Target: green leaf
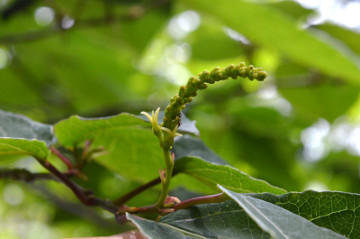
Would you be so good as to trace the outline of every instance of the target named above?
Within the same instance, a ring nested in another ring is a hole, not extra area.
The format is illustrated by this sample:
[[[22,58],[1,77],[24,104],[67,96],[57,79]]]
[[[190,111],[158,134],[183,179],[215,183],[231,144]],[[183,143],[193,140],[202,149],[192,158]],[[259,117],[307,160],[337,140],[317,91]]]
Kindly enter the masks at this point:
[[[173,146],[173,151],[175,155],[175,160],[185,157],[192,156],[199,157],[206,160],[208,162],[214,163],[222,165],[227,165],[227,162],[225,161],[217,155],[210,149],[206,146],[202,140],[186,135],[185,135],[181,137],[177,137]]]
[[[203,20],[211,24],[201,24],[199,27],[194,33],[189,35],[186,40],[190,44],[192,49],[191,55],[192,61],[196,60],[213,61],[218,61],[221,59],[237,58],[241,55],[244,54],[244,50],[240,47],[239,48],[239,43],[226,36],[224,33],[224,28],[220,24],[216,24],[208,18]],[[211,51],[208,50],[211,49]]]
[[[350,238],[360,238],[360,195],[358,194],[341,192],[324,192],[307,191],[299,193],[294,192],[281,195],[275,195],[266,193],[264,194],[251,195],[253,196],[282,207],[290,211],[307,219],[317,225],[323,227],[325,227]]]
[[[310,14],[314,14],[314,10],[306,8],[304,8],[298,3],[294,1],[286,0],[284,1],[269,1],[265,3],[267,6],[272,7],[279,10],[283,13],[292,17],[295,19],[302,19],[309,16]]]
[[[9,138],[28,139],[32,140],[35,139],[40,141],[44,141],[48,146],[54,141],[52,130],[52,126],[50,125],[40,123],[32,120],[22,115],[13,113],[7,112],[0,110],[0,138]]]
[[[249,1],[229,0],[220,4],[215,0],[201,0],[197,1],[183,0],[184,3],[195,10],[209,14],[226,25],[244,35],[252,42],[271,48],[275,48],[288,57],[299,63],[319,70],[331,76],[341,77],[350,82],[356,85],[360,85],[360,81],[358,81],[359,69],[351,57],[342,52],[331,45],[321,40],[315,35],[303,29],[299,28],[297,23],[290,17],[283,13],[265,5],[254,3]]]
[[[272,237],[277,239],[298,238],[302,238],[306,239],[311,238],[347,238],[343,236],[325,228],[320,227],[299,216],[292,213],[291,212],[280,207],[262,200],[230,191],[219,185],[220,189],[238,203],[247,213],[263,230],[268,232]]]
[[[221,165],[208,162],[200,158],[196,157],[185,157],[180,159],[176,160],[174,168],[176,172],[184,173],[199,180],[200,181],[214,188],[215,188],[217,184],[221,184],[234,191],[239,192],[244,192],[248,193],[251,192],[255,193],[266,192],[270,192],[276,194],[282,194],[286,192],[286,190],[273,186],[266,182],[265,181],[253,178],[237,169],[227,165]]]
[[[0,155],[16,154],[23,155],[30,155],[40,160],[46,160],[47,156],[48,156],[49,152],[47,145],[43,141],[23,139],[4,138],[0,138]]]
[[[130,114],[124,113],[114,116],[98,118],[85,118],[78,116],[72,116],[55,124],[55,134],[59,142],[64,146],[72,148],[72,147],[101,133],[101,131],[109,129],[114,129],[149,128],[150,125],[142,120]]]
[[[329,23],[323,23],[323,24],[312,26],[313,28],[322,30],[339,40],[346,44],[346,46],[350,48],[353,52],[359,55],[360,55],[360,47],[358,43],[360,40],[360,34],[356,32],[346,28],[342,27],[341,26]],[[345,51],[348,49],[342,49]]]
[[[45,160],[49,153],[48,147],[54,140],[52,132],[52,126],[36,122],[22,115],[5,112],[0,110],[0,155],[17,154],[23,155],[21,154],[29,155],[33,156],[38,159]]]
[[[93,140],[93,147],[101,146],[105,148],[105,154],[94,159],[100,164],[111,170],[137,182],[144,182],[152,179],[158,176],[159,168],[164,167],[162,153],[157,139],[154,135],[151,129],[151,125],[147,122],[131,114],[122,113],[111,117],[86,119],[74,116],[60,122],[55,125],[55,133],[60,143],[65,146],[71,148],[81,143],[86,140]]]
[[[296,112],[298,114],[309,122],[313,122],[319,118],[325,118],[331,122],[343,114],[347,112],[357,99],[359,94],[359,89],[360,88],[345,84],[331,83],[320,84],[322,85],[315,85],[311,87],[280,88],[280,93],[293,105]]]
[[[166,228],[174,233],[182,233],[185,235],[191,234],[201,238],[269,238],[270,236],[260,228],[257,225],[237,202],[228,199],[228,201],[216,204],[204,204],[181,210],[169,214],[161,218],[158,223],[144,219],[136,218],[132,215],[128,215],[129,219],[137,224],[138,228],[151,238],[161,238],[162,232],[153,229],[162,228]],[[267,201],[266,208],[271,208],[275,207],[276,211],[276,217],[284,222],[288,222],[293,219],[294,215],[289,212],[285,211],[288,215],[284,217],[277,210],[283,211],[285,209],[303,217],[318,225],[333,230],[350,238],[359,238],[359,199],[359,195],[355,194],[336,192],[321,192],[308,191],[301,193],[288,193],[283,195],[261,194],[253,194],[250,196],[265,200],[260,202],[263,204]],[[305,222],[306,227],[301,233],[303,237],[290,236],[287,238],[333,238],[313,234],[309,236],[314,225],[301,217],[299,225]],[[238,194],[230,192],[236,196],[239,195],[249,200],[255,200],[248,195]],[[315,234],[325,230],[317,227]],[[292,230],[295,227],[287,227]],[[285,208],[281,210],[278,206]],[[156,233],[150,235],[146,233]],[[340,236],[334,238],[344,238]],[[329,233],[327,229],[325,233]],[[336,234],[331,232],[332,235]]]
[[[176,239],[198,238],[200,238],[196,235],[193,235],[192,233],[184,231],[178,228],[175,228],[171,226],[166,224],[160,223],[135,216],[127,213],[126,215],[128,220],[129,220],[139,229],[141,233],[151,239],[153,238],[156,239],[168,239],[171,234],[171,238]],[[199,237],[202,238],[206,238],[204,237]]]
[[[127,218],[133,222],[138,227],[141,232],[151,238],[169,238],[169,236],[176,238],[235,238],[270,238],[270,236],[260,228],[257,225],[245,212],[238,204],[233,201],[229,200],[228,201],[216,204],[208,204],[198,205],[190,208],[177,211],[169,214],[163,217],[157,222],[152,221],[127,214]]]

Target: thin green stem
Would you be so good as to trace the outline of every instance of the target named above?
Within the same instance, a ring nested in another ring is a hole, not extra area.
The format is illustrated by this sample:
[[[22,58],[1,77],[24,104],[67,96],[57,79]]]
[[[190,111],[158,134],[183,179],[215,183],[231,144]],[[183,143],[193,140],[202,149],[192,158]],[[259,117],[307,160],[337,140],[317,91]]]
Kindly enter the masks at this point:
[[[162,189],[161,194],[157,203],[156,204],[158,208],[164,207],[163,206],[168,195],[170,183],[172,175],[173,167],[174,167],[174,163],[171,157],[171,153],[168,149],[164,148],[162,148],[166,166],[165,173],[165,178],[163,182],[162,183]]]

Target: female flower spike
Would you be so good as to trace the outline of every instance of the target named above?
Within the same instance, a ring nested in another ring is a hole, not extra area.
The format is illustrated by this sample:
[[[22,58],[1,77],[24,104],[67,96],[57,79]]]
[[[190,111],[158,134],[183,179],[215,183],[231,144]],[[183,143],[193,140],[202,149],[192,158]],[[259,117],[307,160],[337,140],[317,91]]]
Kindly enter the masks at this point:
[[[141,112],[141,114],[146,116],[152,125],[152,129],[155,135],[160,139],[162,138],[161,128],[158,123],[158,116],[160,109],[160,107],[158,107],[154,113],[154,111],[153,109],[151,116],[146,112]]]

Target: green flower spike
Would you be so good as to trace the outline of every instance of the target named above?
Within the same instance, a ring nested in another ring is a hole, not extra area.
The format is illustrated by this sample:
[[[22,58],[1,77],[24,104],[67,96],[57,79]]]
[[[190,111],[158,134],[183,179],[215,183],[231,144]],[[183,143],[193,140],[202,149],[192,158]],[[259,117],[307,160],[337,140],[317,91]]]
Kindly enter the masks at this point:
[[[180,120],[181,116],[181,112],[185,107],[185,105],[191,102],[193,98],[197,95],[198,90],[206,89],[209,84],[214,84],[215,82],[225,80],[229,78],[236,79],[240,77],[243,78],[248,78],[249,80],[253,80],[262,81],[266,78],[267,74],[262,68],[251,65],[247,66],[244,62],[242,62],[236,65],[230,65],[225,68],[216,67],[211,71],[204,71],[198,74],[198,77],[191,77],[185,86],[180,87],[178,94],[170,99],[170,104],[166,107],[163,121],[162,126],[170,130],[174,130],[177,125],[179,125]]]
[[[155,135],[161,140],[162,138],[162,131],[161,133],[162,127],[160,127],[158,121],[158,117],[160,109],[160,107],[158,107],[154,113],[154,110],[153,110],[151,115],[146,112],[141,112],[141,114],[146,116],[152,125],[152,129]]]

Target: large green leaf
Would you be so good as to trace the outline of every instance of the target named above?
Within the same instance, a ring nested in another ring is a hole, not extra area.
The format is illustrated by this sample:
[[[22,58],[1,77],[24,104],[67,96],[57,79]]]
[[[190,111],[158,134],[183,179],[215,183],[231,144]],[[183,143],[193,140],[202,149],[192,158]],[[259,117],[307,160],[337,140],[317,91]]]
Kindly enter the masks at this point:
[[[282,207],[292,212],[305,218],[319,226],[325,227],[350,238],[360,238],[360,195],[351,193],[339,192],[324,192],[306,191],[299,193],[294,192],[281,195],[275,195],[266,193],[254,195],[253,196],[274,204]]]
[[[74,116],[60,122],[55,125],[55,133],[60,143],[65,146],[71,148],[80,143],[86,140],[93,140],[93,146],[104,146],[106,153],[96,158],[96,161],[112,171],[120,174],[136,181],[141,182],[150,180],[158,176],[158,169],[164,167],[162,153],[157,139],[153,134],[149,123],[131,114],[122,113],[111,117],[86,119]]]
[[[295,19],[300,19],[302,20],[312,14],[314,14],[314,11],[315,10],[302,7],[300,4],[294,1],[288,0],[284,0],[286,1],[267,1],[265,4],[271,7],[275,8],[279,10],[283,13],[294,18]]]
[[[302,238],[306,239],[311,238],[347,238],[343,236],[325,228],[320,227],[297,215],[292,213],[289,211],[280,207],[262,200],[241,194],[233,192],[219,185],[220,189],[239,204],[246,212],[263,230],[268,232],[272,237],[277,239],[298,238]]]
[[[0,110],[0,155],[13,154],[22,154],[29,155],[33,156],[38,159],[45,160],[49,153],[48,147],[54,140],[52,130],[52,126],[36,122],[22,115],[6,112]]]
[[[239,43],[233,40],[225,35],[223,27],[219,24],[215,24],[211,19],[206,19],[204,20],[212,24],[204,24],[200,25],[198,29],[192,34],[187,37],[187,42],[191,44],[192,49],[191,56],[192,61],[197,61],[201,60],[210,61],[214,60],[218,61],[221,59],[237,58],[244,53],[243,47],[239,47]],[[194,67],[190,62],[190,69]],[[195,63],[195,67],[197,67]]]
[[[152,221],[127,214],[127,218],[133,222],[138,227],[141,232],[150,238],[194,238],[256,238],[271,238],[268,234],[259,228],[256,223],[249,218],[245,212],[236,202],[230,200],[225,202],[217,204],[210,204],[198,205],[188,209],[180,210],[162,217],[159,222]]]
[[[338,84],[338,82],[331,83],[326,82],[325,84],[316,85],[309,87],[280,88],[280,92],[293,106],[297,114],[309,122],[313,122],[319,118],[324,118],[330,121],[334,120],[341,115],[346,113],[358,98],[360,88],[345,84]]]
[[[342,27],[341,26],[329,23],[323,23],[323,24],[312,26],[313,28],[322,30],[339,40],[341,41],[355,53],[359,55],[360,55],[360,47],[358,43],[360,40],[360,35],[359,33],[346,28]],[[344,49],[345,52],[348,49]]]
[[[306,225],[306,229],[302,228],[299,235],[291,235],[287,238],[335,238],[345,238],[325,229],[324,231],[324,227],[351,238],[359,238],[359,195],[355,194],[336,192],[318,192],[308,191],[301,193],[288,193],[283,195],[261,194],[254,194],[250,195],[233,193],[227,190],[230,196],[234,196],[237,201],[239,196],[251,204],[245,204],[246,210],[239,206],[238,202],[230,200],[222,203],[198,205],[187,209],[180,210],[162,217],[157,223],[155,222],[128,215],[128,219],[135,223],[140,230],[151,238],[161,238],[163,232],[156,229],[163,230],[182,236],[195,235],[199,238],[269,238],[270,236],[260,228],[251,218],[247,213],[248,207],[253,205],[266,216],[268,215],[266,209],[270,210],[275,209],[275,220],[271,219],[272,224],[277,226],[277,220],[282,221],[279,223],[288,223],[298,219],[297,226]],[[285,233],[296,233],[294,225],[288,225]],[[260,200],[260,207],[265,205],[265,209],[257,207]],[[320,232],[331,233],[327,235],[321,235]],[[317,227],[312,222],[316,224],[321,227]]]
[[[174,168],[176,172],[184,173],[195,178],[208,185],[215,188],[217,184],[221,184],[234,191],[239,192],[243,192],[247,193],[252,192],[256,193],[265,192],[270,192],[276,194],[282,194],[286,192],[286,190],[273,186],[266,182],[265,181],[253,178],[237,169],[227,165],[221,165],[213,163],[208,162],[198,157],[186,157],[176,160]]]
[[[201,0],[197,1],[183,0],[186,5],[198,11],[207,13],[219,20],[224,24],[230,27],[244,35],[255,43],[263,45],[271,48],[275,48],[288,57],[299,63],[319,70],[329,75],[343,78],[356,85],[360,85],[358,77],[360,70],[350,57],[336,49],[332,46],[317,38],[317,36],[299,28],[296,22],[285,14],[268,6],[248,1],[230,0],[220,3],[214,0]]]

